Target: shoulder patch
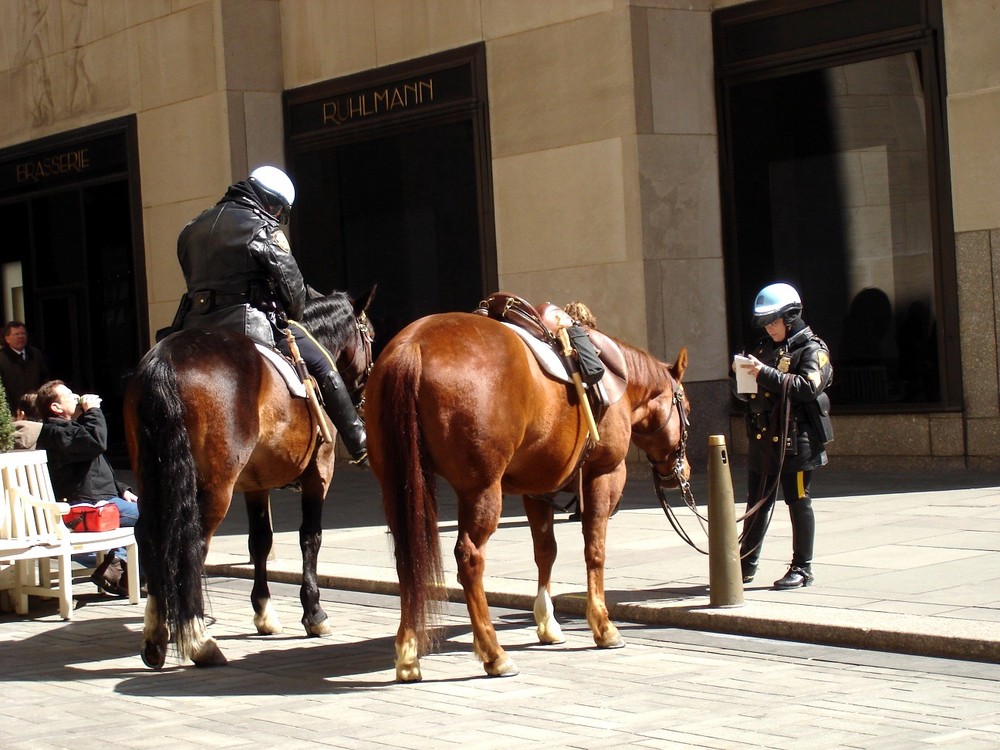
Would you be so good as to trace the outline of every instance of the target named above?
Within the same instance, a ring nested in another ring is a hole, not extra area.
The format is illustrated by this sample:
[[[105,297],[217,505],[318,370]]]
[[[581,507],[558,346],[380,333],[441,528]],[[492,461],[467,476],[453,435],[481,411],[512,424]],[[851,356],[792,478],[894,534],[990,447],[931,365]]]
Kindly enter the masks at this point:
[[[829,363],[830,359],[828,354],[825,350],[820,350],[818,354],[818,362],[820,367],[826,367]]]
[[[286,237],[281,228],[274,228],[271,233],[270,239],[275,244],[283,251],[289,253],[291,252],[290,246]]]

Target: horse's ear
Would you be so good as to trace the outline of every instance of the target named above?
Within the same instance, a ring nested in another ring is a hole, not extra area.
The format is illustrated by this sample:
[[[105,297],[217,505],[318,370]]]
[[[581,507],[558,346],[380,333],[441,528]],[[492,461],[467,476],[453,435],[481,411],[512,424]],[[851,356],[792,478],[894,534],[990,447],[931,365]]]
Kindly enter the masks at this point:
[[[358,317],[367,310],[374,298],[377,287],[377,282],[366,292],[353,302],[353,306],[356,318]]]
[[[670,368],[672,374],[677,381],[680,382],[688,365],[688,351],[687,347],[683,347],[679,352],[677,360]]]

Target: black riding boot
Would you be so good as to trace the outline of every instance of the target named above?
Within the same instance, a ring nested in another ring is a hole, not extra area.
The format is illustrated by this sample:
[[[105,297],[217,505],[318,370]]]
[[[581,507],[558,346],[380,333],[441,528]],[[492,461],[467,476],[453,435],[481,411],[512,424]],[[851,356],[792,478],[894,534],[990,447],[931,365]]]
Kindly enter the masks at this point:
[[[813,582],[814,577],[811,571],[811,563],[813,552],[815,529],[815,519],[810,497],[800,498],[789,505],[789,509],[792,531],[793,558],[789,569],[784,577],[775,582],[775,588],[782,589],[789,589],[808,586]]]
[[[763,542],[768,526],[768,508],[766,503],[760,507],[753,515],[744,521],[743,536],[740,548],[742,578],[744,583],[749,583],[753,581],[757,569]]]
[[[320,382],[320,390],[326,410],[352,458],[355,464],[366,465],[367,461],[366,433],[364,423],[360,418],[351,400],[341,376],[334,369]]]

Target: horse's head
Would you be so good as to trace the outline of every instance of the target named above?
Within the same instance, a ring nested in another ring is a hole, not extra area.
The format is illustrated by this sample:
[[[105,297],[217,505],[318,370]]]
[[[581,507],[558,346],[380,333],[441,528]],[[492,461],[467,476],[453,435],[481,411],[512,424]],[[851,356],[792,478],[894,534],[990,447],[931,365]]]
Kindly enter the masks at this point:
[[[689,479],[691,469],[686,453],[689,425],[690,404],[681,381],[688,364],[687,348],[680,350],[677,361],[671,366],[657,362],[656,394],[633,412],[632,442],[644,452],[652,467],[657,485],[671,488],[685,486]]]
[[[313,335],[329,350],[336,360],[336,366],[356,407],[360,410],[364,401],[364,389],[374,363],[372,348],[375,332],[366,312],[374,297],[377,286],[374,286],[356,300],[342,292],[335,292],[327,296],[311,295],[305,306],[303,322]]]

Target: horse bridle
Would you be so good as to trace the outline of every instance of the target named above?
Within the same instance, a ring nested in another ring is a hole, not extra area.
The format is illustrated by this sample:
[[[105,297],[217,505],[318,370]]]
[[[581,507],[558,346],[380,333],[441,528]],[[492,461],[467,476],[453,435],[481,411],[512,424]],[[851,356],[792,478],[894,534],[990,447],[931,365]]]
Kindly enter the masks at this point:
[[[668,428],[675,410],[678,413],[681,425],[681,437],[676,453],[672,472],[665,474],[659,471],[657,467],[667,461],[656,461],[645,451],[645,455],[652,468],[654,481],[654,485],[658,488],[665,482],[674,479],[685,495],[690,494],[690,482],[684,478],[684,470],[687,463],[686,452],[690,423],[686,408],[686,395],[683,387],[677,380],[670,376],[673,387],[673,392],[670,409],[665,420],[659,427],[646,433],[637,433],[646,436],[652,436]]]
[[[365,353],[365,365],[356,383],[356,389],[361,395],[360,399],[354,403],[355,408],[360,412],[363,408],[365,401],[364,390],[374,365],[374,359],[372,355],[374,339],[373,328],[364,310],[355,319],[356,329],[362,340],[362,347]]]
[[[681,525],[664,494],[664,485],[671,480],[675,482],[681,493],[685,504],[692,510],[704,528],[707,522],[698,511],[696,502],[689,479],[684,476],[684,470],[687,463],[686,455],[690,424],[686,408],[686,396],[682,385],[671,376],[674,388],[670,410],[664,423],[654,430],[643,435],[653,435],[669,426],[673,412],[677,410],[681,423],[681,436],[674,463],[673,471],[668,474],[661,473],[657,467],[664,462],[656,462],[647,452],[646,457],[651,466],[655,493],[671,525],[683,541],[699,552],[706,554],[691,538]]]

